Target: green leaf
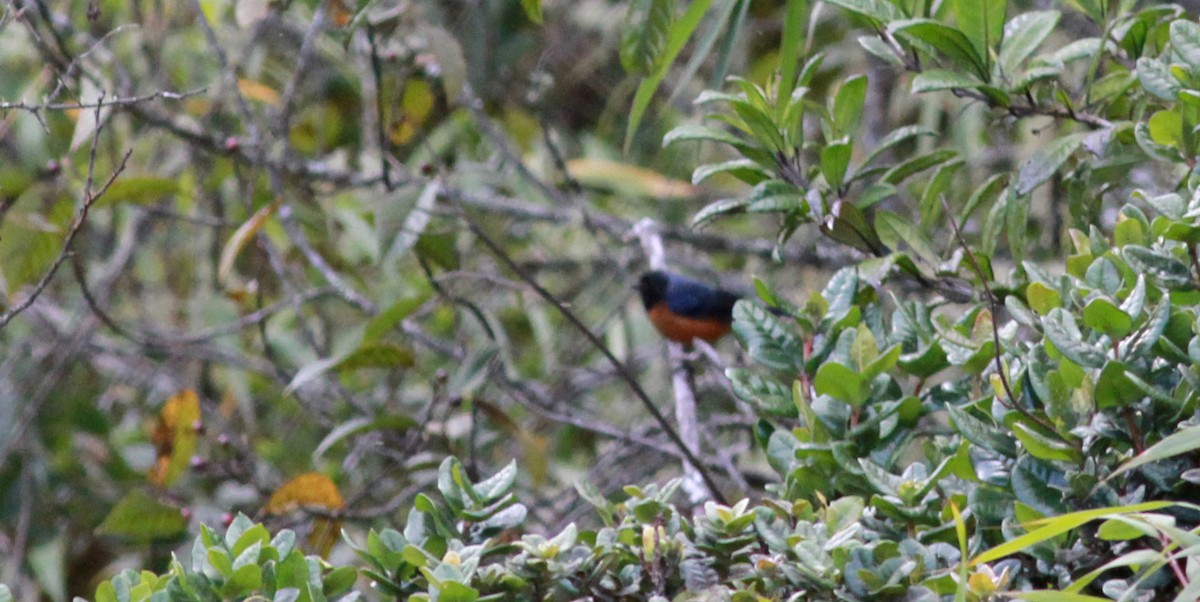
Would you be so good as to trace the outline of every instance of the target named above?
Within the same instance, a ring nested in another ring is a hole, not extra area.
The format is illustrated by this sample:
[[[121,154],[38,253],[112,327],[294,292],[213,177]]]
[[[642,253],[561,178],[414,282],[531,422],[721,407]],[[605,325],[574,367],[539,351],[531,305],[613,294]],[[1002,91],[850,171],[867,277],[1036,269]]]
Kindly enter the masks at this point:
[[[1080,366],[1095,368],[1101,367],[1105,361],[1105,354],[1084,341],[1073,315],[1060,308],[1055,308],[1042,318],[1042,325],[1046,338],[1066,357]]]
[[[902,241],[922,260],[931,264],[936,264],[940,257],[934,250],[932,244],[918,229],[911,219],[907,219],[895,213],[888,211],[877,211],[875,225],[881,241],[886,246],[893,249],[899,249],[898,243]]]
[[[990,71],[990,57],[994,55],[995,48],[1000,42],[1005,29],[1005,13],[1008,0],[952,0],[951,8],[958,26],[972,45],[977,56],[982,58],[984,68]],[[986,71],[980,74],[986,77]]]
[[[665,135],[662,143],[664,147],[679,141],[706,141],[727,144],[736,148],[749,146],[743,139],[723,130],[697,124],[687,124],[674,128]]]
[[[1099,409],[1120,408],[1140,400],[1146,396],[1126,375],[1128,369],[1126,365],[1117,361],[1111,361],[1106,363],[1096,383],[1095,392],[1096,405]]]
[[[1005,205],[1005,224],[1004,231],[1009,244],[1009,249],[1015,261],[1022,261],[1025,250],[1025,242],[1029,229],[1029,213],[1032,200],[1027,196],[1016,196],[1011,189],[1008,201]]]
[[[1122,249],[1122,253],[1129,265],[1135,272],[1144,273],[1165,287],[1174,290],[1189,290],[1194,288],[1191,271],[1184,262],[1165,252],[1145,247],[1134,245],[1129,245]]]
[[[682,17],[675,21],[671,28],[667,47],[660,59],[657,68],[639,84],[630,111],[630,117],[627,125],[624,146],[624,152],[628,154],[634,135],[638,128],[641,120],[652,99],[654,93],[667,73],[669,66],[675,59],[709,8],[712,0],[696,0],[690,4]]]
[[[865,323],[859,323],[854,332],[853,340],[849,350],[849,357],[853,363],[851,367],[857,370],[864,379],[874,378],[863,373],[866,367],[872,363],[879,355],[876,340],[869,326]]]
[[[1021,456],[1010,471],[1011,490],[1016,499],[1046,514],[1058,514],[1065,510],[1062,491],[1050,485],[1052,480],[1062,478],[1061,471],[1031,454]]]
[[[795,86],[798,73],[798,66],[802,50],[801,45],[804,37],[807,0],[788,0],[780,46],[780,79],[776,98],[785,99],[791,98]],[[779,106],[781,110],[785,107],[786,103],[780,102]]]
[[[1122,338],[1131,332],[1133,327],[1133,319],[1122,311],[1112,302],[1102,297],[1096,297],[1087,304],[1083,311],[1083,322],[1085,326],[1103,333],[1112,338]]]
[[[959,156],[954,150],[943,149],[910,158],[891,168],[881,177],[881,181],[894,185],[897,185],[913,175],[955,159]]]
[[[656,70],[667,48],[667,38],[671,31],[671,25],[674,21],[674,2],[670,0],[649,0],[645,2],[629,2],[629,12],[625,12],[625,26],[620,37],[620,63],[626,72],[637,74],[637,76],[648,76]]]
[[[1107,541],[1127,541],[1147,536],[1157,536],[1152,528],[1149,533],[1143,526],[1132,524],[1128,519],[1118,516],[1104,521],[1097,529],[1096,536],[1101,539]]]
[[[114,205],[120,203],[148,204],[165,196],[176,194],[179,190],[179,183],[176,179],[152,177],[118,178],[96,202],[92,207],[100,207]]]
[[[946,404],[946,410],[959,433],[971,443],[1000,454],[1005,457],[1016,458],[1016,442],[997,426],[979,419],[968,410],[951,404]]]
[[[1169,26],[1171,44],[1178,55],[1184,59],[1192,72],[1200,72],[1200,25],[1189,19],[1175,19]]]
[[[745,213],[750,201],[748,198],[734,198],[732,199],[722,199],[709,204],[696,213],[692,220],[691,227],[698,228],[707,225],[721,217],[736,214]]]
[[[794,404],[791,388],[774,379],[743,368],[728,368],[725,372],[735,395],[740,399],[752,405],[761,412],[771,416],[792,417],[796,416],[796,408]]]
[[[867,90],[867,77],[863,75],[857,75],[845,81],[839,89],[834,100],[832,113],[834,137],[854,136],[860,123]]]
[[[793,369],[803,364],[802,346],[795,336],[779,319],[757,303],[741,300],[735,304],[733,312],[734,323],[733,330],[744,343],[749,354],[757,361],[769,367],[782,370]]]
[[[1015,599],[1021,600],[1027,602],[1111,602],[1109,598],[1104,598],[1075,593],[1068,593],[1063,591],[1049,590],[1036,590],[1015,593]]]
[[[1179,112],[1172,110],[1160,110],[1151,115],[1147,123],[1148,130],[1151,140],[1160,145],[1174,147],[1180,147],[1183,141],[1183,119]]]
[[[1031,282],[1026,289],[1026,298],[1028,299],[1030,308],[1041,316],[1045,316],[1053,309],[1061,306],[1061,299],[1059,293],[1055,290],[1039,282]]]
[[[412,367],[415,363],[415,356],[410,349],[397,344],[382,342],[373,342],[363,344],[349,354],[341,358],[331,368],[339,372],[371,368],[386,368],[391,369]]]
[[[984,83],[971,74],[943,69],[930,69],[917,74],[913,79],[911,85],[911,92],[917,94],[943,90],[960,89],[974,89]]]
[[[969,561],[968,566],[974,566],[995,561],[1055,538],[1092,521],[1122,514],[1154,511],[1173,506],[1173,502],[1152,501],[1133,505],[1102,508],[1069,513],[1037,521],[1036,529],[992,548],[976,556]]]
[[[1138,80],[1146,91],[1162,100],[1169,101],[1176,101],[1182,88],[1179,82],[1172,74],[1168,66],[1158,60],[1145,57],[1140,57],[1136,63],[1136,69]]]
[[[883,139],[879,141],[876,147],[871,150],[863,161],[862,167],[865,168],[873,164],[875,160],[894,147],[913,138],[924,136],[934,136],[938,133],[931,129],[921,126],[912,125],[901,127],[888,133]],[[866,173],[866,169],[860,169],[859,173],[855,175],[855,179],[859,178],[861,174]]]
[[[1149,156],[1163,162],[1176,163],[1183,163],[1184,159],[1177,148],[1171,146],[1167,146],[1154,141],[1150,133],[1149,126],[1145,123],[1137,123],[1134,127],[1135,140],[1140,148]]]
[[[157,500],[142,490],[136,489],[124,495],[116,504],[96,530],[98,534],[115,537],[142,544],[173,541],[187,534],[188,520],[177,506]]]
[[[1037,151],[1021,165],[1015,184],[1015,191],[1018,196],[1026,196],[1043,183],[1050,179],[1081,145],[1083,141],[1083,134],[1072,134],[1057,139]]]
[[[1004,27],[1004,38],[1000,46],[998,65],[1003,75],[1009,77],[1016,73],[1021,64],[1036,50],[1055,29],[1061,16],[1060,11],[1033,11],[1015,15]]]
[[[406,318],[423,305],[429,298],[429,293],[421,293],[398,300],[368,321],[364,329],[363,342],[367,343],[375,341],[381,338],[394,328],[397,324]]]
[[[1123,473],[1146,464],[1173,457],[1200,449],[1200,426],[1191,426],[1180,430],[1160,441],[1128,461],[1124,463],[1105,480],[1109,480]]]
[[[987,79],[989,69],[979,52],[963,32],[953,27],[932,19],[917,18],[898,20],[887,24],[887,28],[890,33],[929,44],[944,55],[960,68],[972,69],[973,73],[982,79]],[[1002,21],[997,27],[1003,27]],[[1000,36],[998,29],[996,38]]]
[[[869,393],[869,382],[865,381],[859,373],[847,366],[831,361],[826,361],[818,370],[813,382],[814,389],[818,394],[827,395],[854,407],[860,407],[867,401]]]
[[[358,434],[379,431],[391,431],[402,433],[416,427],[418,423],[412,417],[402,414],[390,414],[373,418],[362,416],[354,418],[340,424],[329,432],[316,447],[312,453],[313,460],[319,460],[328,449],[343,440]]]
[[[841,189],[850,161],[852,149],[851,143],[838,141],[824,146],[820,152],[820,169],[827,183],[834,189]]]
[[[749,159],[737,159],[719,163],[699,165],[693,172],[691,182],[696,186],[716,174],[728,174],[749,184],[754,185],[771,177],[771,173],[763,168],[757,163]]]
[[[521,0],[521,5],[527,16],[534,24],[541,25],[543,24],[543,17],[542,13],[541,0]]]
[[[236,569],[231,577],[220,589],[221,595],[227,599],[240,599],[260,588],[262,584],[262,567],[256,564],[249,564]]]
[[[828,3],[876,20],[885,23],[906,17],[895,4],[886,0],[829,0]]]
[[[1011,425],[1012,432],[1030,455],[1041,460],[1075,463],[1079,460],[1080,455],[1079,451],[1063,441],[1040,432],[1037,428],[1030,426],[1019,420]]]

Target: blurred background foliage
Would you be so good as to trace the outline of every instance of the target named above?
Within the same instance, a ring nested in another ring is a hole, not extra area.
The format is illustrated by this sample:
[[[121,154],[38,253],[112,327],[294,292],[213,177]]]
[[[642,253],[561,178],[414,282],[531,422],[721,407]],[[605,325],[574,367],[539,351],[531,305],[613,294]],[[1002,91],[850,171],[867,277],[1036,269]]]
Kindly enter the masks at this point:
[[[506,264],[510,260],[589,326],[665,408],[670,398],[670,365],[631,288],[647,261],[631,229],[643,217],[655,220],[671,266],[750,296],[757,275],[779,296],[800,305],[837,270],[866,257],[852,245],[832,245],[815,224],[783,211],[691,225],[698,211],[752,190],[736,173],[692,183],[692,169],[739,156],[721,144],[662,144],[664,135],[708,110],[691,102],[735,73],[763,87],[777,75],[787,6],[783,0],[714,2],[675,61],[639,65],[637,46],[666,43],[636,24],[663,2],[467,0],[195,0],[187,2],[11,2],[0,13],[0,274],[5,295],[0,364],[0,578],[26,599],[92,595],[98,578],[126,565],[161,570],[182,541],[241,512],[300,530],[311,550],[350,557],[328,534],[399,523],[449,454],[477,481],[516,458],[528,532],[556,532],[572,521],[597,521],[573,485],[583,479],[605,494],[679,473],[678,453],[603,356]],[[985,191],[995,173],[1015,172],[1059,135],[1056,115],[1018,114],[960,94],[911,94],[912,75],[859,45],[875,22],[845,2],[814,3],[807,12],[804,55],[824,54],[805,79],[809,97],[824,105],[856,74],[868,78],[852,139],[857,161],[903,125],[934,132],[890,151],[893,159],[950,152],[953,169],[906,173],[879,206],[914,224],[948,256],[955,245],[927,190]],[[1103,186],[1079,187],[1053,169],[1031,188],[1018,244],[985,250],[991,263],[1008,265],[1014,255],[1036,261],[1070,252],[1067,228],[1113,227],[1119,207],[1092,199],[1169,179],[1169,167],[1131,168],[1142,156],[1106,165],[1072,161],[1065,170],[1106,170]],[[732,498],[758,495],[773,475],[756,437],[760,416],[734,394],[722,368],[746,363],[736,344],[721,343],[721,364],[700,359],[696,377],[705,443],[700,453]],[[1085,9],[1069,2],[1044,44],[1058,49],[1097,27]],[[1123,106],[1129,69],[1102,102],[1111,119],[1139,117],[1139,107]],[[1065,90],[1093,84],[1086,60],[1075,60],[1059,74]],[[984,203],[959,217],[968,235],[988,237]],[[920,277],[888,284],[899,294],[932,295]],[[656,69],[664,75],[651,102],[635,96]],[[1010,2],[1009,15],[1059,3]],[[1146,30],[1165,38],[1161,15]],[[631,106],[647,110],[631,128]]]

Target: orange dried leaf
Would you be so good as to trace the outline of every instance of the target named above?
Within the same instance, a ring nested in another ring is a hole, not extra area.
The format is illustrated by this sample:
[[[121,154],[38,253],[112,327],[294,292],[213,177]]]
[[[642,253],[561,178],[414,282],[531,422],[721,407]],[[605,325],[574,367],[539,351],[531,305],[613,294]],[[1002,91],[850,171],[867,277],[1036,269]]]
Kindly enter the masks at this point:
[[[218,267],[218,281],[225,283],[236,259],[242,250],[273,214],[280,204],[278,200],[266,206],[259,210],[248,220],[239,227],[225,244],[220,257]]]
[[[329,477],[321,473],[309,472],[300,475],[287,482],[272,494],[264,508],[265,512],[269,514],[283,514],[299,507],[310,506],[315,506],[333,510],[344,508],[344,501],[337,487]]]
[[[344,508],[344,501],[337,487],[329,477],[321,473],[309,472],[300,475],[287,482],[272,494],[264,508],[267,514],[283,514],[302,507],[319,507],[331,510],[338,510]],[[327,557],[341,530],[341,521],[324,517],[315,517],[312,522],[312,526],[306,541],[307,548],[323,557]]]
[[[161,409],[151,436],[156,452],[156,460],[148,475],[150,482],[156,485],[165,487],[170,485],[182,475],[187,468],[196,447],[198,436],[196,426],[201,420],[200,402],[197,395],[193,390],[185,389],[169,399]]]

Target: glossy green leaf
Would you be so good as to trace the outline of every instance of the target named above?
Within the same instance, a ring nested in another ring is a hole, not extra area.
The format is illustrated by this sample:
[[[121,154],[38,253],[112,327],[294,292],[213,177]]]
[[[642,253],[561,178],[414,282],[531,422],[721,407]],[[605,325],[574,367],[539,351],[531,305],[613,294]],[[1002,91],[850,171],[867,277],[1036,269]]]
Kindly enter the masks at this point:
[[[1061,299],[1059,293],[1053,289],[1040,282],[1031,282],[1026,289],[1026,296],[1030,308],[1034,310],[1039,316],[1045,316],[1053,309],[1061,306]]]
[[[1048,11],[1031,11],[1016,15],[1004,25],[1004,38],[1000,45],[998,64],[1002,74],[1009,77],[1016,73],[1020,66],[1049,36],[1058,24],[1061,15],[1060,11],[1050,10]]]
[[[916,39],[933,47],[958,67],[968,69],[981,78],[988,77],[988,69],[984,59],[965,34],[960,30],[935,20],[918,18],[894,21],[887,24],[888,31],[894,35]],[[1002,21],[996,27],[1002,27]]]
[[[971,414],[969,410],[952,405],[947,405],[946,408],[956,430],[964,436],[968,441],[985,449],[991,450],[1005,457],[1014,458],[1017,454],[1016,442],[1007,432]]]
[[[788,0],[783,27],[783,33],[780,45],[780,79],[779,86],[776,92],[778,98],[786,99],[791,97],[796,84],[796,79],[799,74],[797,69],[801,55],[806,22],[805,13],[808,4],[807,0]]]
[[[1083,323],[1087,327],[1101,332],[1113,338],[1122,338],[1131,332],[1133,327],[1133,320],[1112,302],[1102,297],[1096,297],[1087,304],[1083,311]]]
[[[740,399],[751,404],[760,411],[772,416],[795,417],[796,411],[792,396],[792,388],[774,379],[743,368],[728,368],[725,372],[735,395]]]
[[[622,65],[627,72],[642,76],[648,76],[657,68],[665,53],[671,26],[675,16],[674,12],[675,4],[669,0],[649,0],[643,3],[635,2],[630,3],[621,40],[619,56]]]
[[[820,166],[822,174],[830,186],[837,189],[842,186],[849,164],[853,148],[849,142],[836,142],[824,146],[820,152]]]
[[[1021,166],[1015,182],[1015,191],[1018,196],[1025,196],[1052,177],[1075,152],[1083,142],[1083,136],[1079,134],[1071,134],[1056,139],[1037,151],[1024,162]]]
[[[1105,364],[1097,381],[1095,391],[1096,406],[1101,409],[1124,407],[1142,399],[1146,395],[1125,375],[1128,368],[1125,364],[1115,361],[1110,361]]]
[[[1151,115],[1147,125],[1151,139],[1159,145],[1176,147],[1180,146],[1183,140],[1183,119],[1179,112],[1171,110],[1160,110]]]
[[[1021,421],[1015,421],[1011,427],[1013,433],[1026,451],[1034,457],[1042,460],[1075,463],[1079,461],[1080,451],[1060,439],[1045,434]]]
[[[712,0],[697,0],[689,4],[683,15],[671,25],[667,46],[658,62],[657,68],[640,82],[630,109],[630,115],[625,134],[624,150],[627,155],[634,136],[658,86],[666,75],[669,68],[708,10]]]
[[[832,111],[834,136],[854,136],[862,117],[867,89],[867,76],[859,75],[847,79],[841,86],[835,96]]]
[[[1194,72],[1200,72],[1200,25],[1189,19],[1178,19],[1171,22],[1170,27],[1170,39],[1175,51],[1185,60],[1189,68]]]
[[[1171,101],[1176,101],[1182,87],[1172,74],[1167,66],[1158,60],[1142,57],[1137,60],[1136,69],[1138,80],[1146,91],[1162,100]]]
[[[830,361],[823,364],[818,370],[813,382],[814,390],[819,394],[828,395],[853,407],[859,407],[867,401],[869,393],[869,382],[866,382],[860,374],[851,368],[835,362]]]
[[[1077,364],[1085,367],[1098,368],[1102,366],[1105,360],[1105,354],[1085,341],[1073,315],[1064,311],[1060,308],[1055,308],[1047,315],[1042,318],[1042,325],[1046,336],[1062,354]]]
[[[910,220],[890,211],[878,211],[876,215],[875,225],[882,243],[886,246],[893,249],[900,249],[899,243],[902,242],[923,261],[932,264],[936,264],[940,258],[931,241],[919,231],[916,225]]]
[[[929,69],[918,74],[912,79],[911,90],[914,94],[924,93],[942,90],[963,89],[973,89],[979,87],[983,82],[973,75],[967,73],[945,69]]]
[[[1135,272],[1144,273],[1163,286],[1167,288],[1178,290],[1185,290],[1194,288],[1193,276],[1187,264],[1173,256],[1160,250],[1134,245],[1128,245],[1122,251],[1124,257]]]

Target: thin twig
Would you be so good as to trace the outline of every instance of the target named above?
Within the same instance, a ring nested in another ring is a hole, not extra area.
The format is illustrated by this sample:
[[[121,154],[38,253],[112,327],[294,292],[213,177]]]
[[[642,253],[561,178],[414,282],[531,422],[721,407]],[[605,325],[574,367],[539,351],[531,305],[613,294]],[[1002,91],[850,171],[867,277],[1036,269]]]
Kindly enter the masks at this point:
[[[1048,429],[1052,432],[1056,432],[1054,427],[1030,412],[1020,404],[1013,392],[1002,361],[1002,350],[997,322],[999,318],[999,309],[997,300],[992,290],[988,285],[988,281],[973,252],[967,244],[945,196],[941,195],[940,199],[947,218],[950,222],[953,232],[969,263],[978,278],[991,314],[991,329],[994,347],[993,357],[996,371],[1008,399],[1004,400],[997,398],[1004,406],[1017,411],[1025,417]],[[1079,442],[1072,442],[1076,448],[1080,447]]]
[[[483,230],[466,212],[462,211],[460,215],[471,231],[490,251],[497,259],[529,285],[535,292],[554,307],[562,315],[612,364],[620,378],[626,382],[639,400],[654,418],[691,465],[695,467],[715,500],[722,504],[727,503],[711,475],[657,407],[632,373],[590,329],[587,325],[552,294],[540,285],[517,264],[508,253]]]
[[[33,112],[50,111],[62,111],[88,109],[96,109],[104,107],[119,107],[143,103],[157,99],[180,100],[206,92],[207,88],[199,88],[194,90],[183,92],[160,91],[139,96],[125,97],[119,97],[108,100],[101,98],[94,102],[75,102],[32,104],[22,101],[0,101],[0,110],[21,110]]]
[[[132,153],[132,149],[127,151],[117,167],[99,190],[93,191],[95,159],[96,149],[103,124],[99,120],[100,105],[95,106],[97,125],[93,137],[89,159],[88,172],[82,205],[74,218],[65,240],[62,250],[30,294],[22,301],[0,316],[0,329],[5,328],[10,321],[34,303],[50,283],[65,260],[70,256],[72,244],[83,226],[91,206],[106,193],[109,188],[126,167],[127,162]]]

